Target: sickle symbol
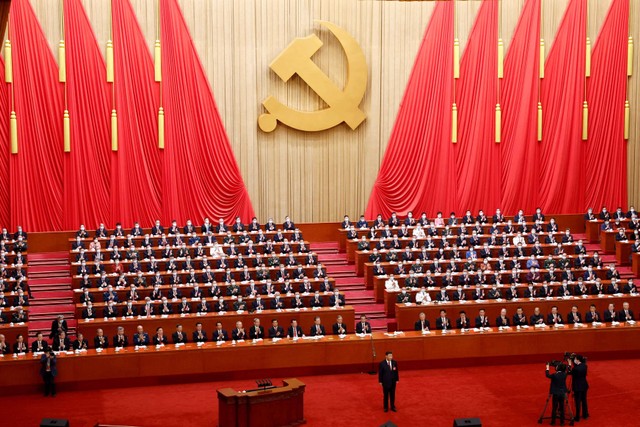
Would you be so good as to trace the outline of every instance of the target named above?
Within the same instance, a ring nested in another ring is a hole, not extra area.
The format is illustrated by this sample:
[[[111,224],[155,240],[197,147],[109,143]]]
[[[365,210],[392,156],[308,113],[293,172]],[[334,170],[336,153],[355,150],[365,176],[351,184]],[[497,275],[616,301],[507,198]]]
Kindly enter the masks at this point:
[[[347,58],[347,79],[344,90],[340,90],[329,78],[311,59],[324,43],[314,34],[293,40],[287,48],[270,64],[270,68],[286,83],[295,73],[315,92],[319,95],[329,107],[321,110],[308,112],[291,109],[270,95],[262,104],[269,113],[262,114],[258,120],[259,127],[267,133],[276,129],[278,121],[290,127],[305,131],[319,131],[328,129],[345,121],[353,131],[363,122],[366,116],[359,106],[366,91],[367,81],[367,66],[365,56],[357,42],[343,29],[329,22],[316,21],[330,30],[341,44]]]

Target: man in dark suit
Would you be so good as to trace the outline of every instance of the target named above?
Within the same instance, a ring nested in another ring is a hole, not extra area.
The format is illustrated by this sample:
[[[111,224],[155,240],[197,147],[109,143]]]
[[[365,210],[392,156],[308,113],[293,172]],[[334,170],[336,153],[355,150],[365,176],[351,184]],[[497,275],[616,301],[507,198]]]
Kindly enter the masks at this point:
[[[105,349],[109,347],[108,339],[104,334],[104,333],[103,329],[99,328],[98,328],[96,332],[96,336],[94,338],[94,348],[96,349],[100,348],[101,349]]]
[[[573,379],[572,386],[574,394],[575,408],[575,421],[579,421],[582,413],[582,419],[588,419],[589,415],[587,401],[587,391],[589,387],[588,383],[586,379],[587,373],[587,367],[585,358],[580,355],[576,355],[573,359],[574,364],[573,368],[569,363],[570,370],[569,372]]]
[[[560,414],[560,422],[562,426],[564,423],[564,402],[567,391],[566,380],[567,376],[566,369],[566,365],[560,363],[555,367],[555,371],[552,375],[549,371],[549,364],[546,365],[546,372],[545,370],[546,377],[550,379],[550,389],[549,394],[552,395],[552,406],[551,425],[555,425],[556,418],[558,411]]]
[[[55,397],[56,393],[56,389],[54,379],[57,374],[56,357],[52,350],[48,349],[41,357],[40,363],[41,363],[40,373],[43,379],[45,386],[44,396],[46,397],[50,394]]]
[[[399,380],[399,376],[397,362],[393,360],[393,355],[391,351],[387,351],[385,354],[385,359],[379,363],[379,382],[383,389],[383,401],[384,411],[387,413],[390,405],[393,412],[397,412],[395,405],[395,393],[396,385]]]
[[[174,344],[186,344],[187,342],[187,334],[183,331],[183,327],[180,323],[176,326],[176,330],[177,331],[172,334],[172,339]]]
[[[419,320],[415,322],[414,329],[414,330],[419,331],[428,331],[430,327],[430,323],[426,318],[425,312],[421,312],[419,315]]]
[[[51,332],[49,338],[53,339],[58,337],[60,331],[64,331],[66,334],[68,331],[68,327],[67,323],[62,314],[61,314],[59,315],[58,315],[57,319],[52,321]]]
[[[347,326],[344,324],[342,316],[339,315],[337,318],[336,323],[334,323],[332,327],[334,336],[335,335],[346,335],[347,333]]]
[[[310,331],[310,336],[322,336],[326,335],[324,326],[321,323],[321,318],[317,315],[314,320],[314,325],[311,326]]]
[[[283,327],[279,326],[277,318],[272,320],[272,325],[269,329],[268,332],[269,338],[284,338],[284,332]]]
[[[618,315],[619,321],[624,322],[632,320],[635,320],[634,314],[632,310],[630,310],[628,302],[624,302],[623,305],[623,309],[621,310],[620,311]]]
[[[219,341],[227,341],[228,339],[228,335],[227,331],[223,329],[222,324],[221,322],[217,322],[216,325],[216,329],[213,333],[212,336],[212,340]]]
[[[255,317],[253,326],[250,328],[249,335],[251,339],[263,339],[265,335],[264,334],[264,327],[260,325],[260,319]]]
[[[38,332],[36,340],[32,343],[32,353],[40,352],[44,352],[49,348],[48,341],[44,340],[42,332]]]
[[[208,341],[206,331],[203,330],[203,326],[201,322],[197,322],[199,323],[196,323],[196,329],[192,334],[193,342],[198,343],[203,342],[203,343]]]
[[[371,333],[371,326],[369,322],[367,321],[366,314],[365,316],[364,314],[360,316],[360,322],[356,324],[356,333],[359,334],[364,334]]]
[[[287,338],[293,338],[295,339],[304,337],[304,334],[302,328],[298,325],[297,320],[296,321],[295,319],[291,321],[291,325],[288,329],[287,336]]]

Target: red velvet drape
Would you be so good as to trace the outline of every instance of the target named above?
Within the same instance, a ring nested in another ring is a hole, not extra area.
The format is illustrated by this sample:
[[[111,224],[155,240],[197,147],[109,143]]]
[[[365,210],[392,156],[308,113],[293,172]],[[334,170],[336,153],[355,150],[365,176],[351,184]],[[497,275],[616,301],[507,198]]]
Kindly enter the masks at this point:
[[[475,212],[481,209],[492,212],[499,207],[501,190],[501,171],[499,167],[500,147],[495,141],[495,109],[498,98],[497,50],[498,30],[498,8],[499,4],[497,0],[489,0],[482,3],[461,60],[460,73],[457,88],[457,95],[459,114],[458,142],[454,147],[456,158],[457,196],[457,210],[461,216],[467,208]]]
[[[10,221],[10,172],[9,168],[10,158],[10,140],[9,127],[10,101],[8,85],[0,84],[0,228],[7,227],[5,228],[12,229]],[[0,56],[0,76],[4,76],[4,60]]]
[[[388,218],[393,210],[402,215],[411,210],[418,215],[425,209],[429,215],[434,215],[436,210],[447,210],[455,208],[455,161],[451,141],[451,121],[453,54],[453,2],[439,2],[436,6],[416,58],[384,157],[366,209],[366,217],[371,218],[381,213]]]
[[[504,62],[504,77],[501,84],[501,99],[503,115],[502,140],[501,146],[502,188],[501,209],[508,214],[515,214],[521,208],[527,213],[535,212],[537,205],[539,179],[537,129],[537,107],[539,87],[539,66],[540,12],[541,0],[527,0],[506,54]]]
[[[158,147],[157,112],[159,96],[158,84],[154,80],[153,62],[148,46],[137,21],[132,7],[128,0],[112,0],[112,20],[114,51],[115,75],[114,85],[118,118],[119,148],[114,162],[113,185],[117,190],[113,192],[113,218],[128,224],[138,221],[146,227],[161,217],[162,203],[162,152]]]
[[[111,167],[110,108],[110,89],[106,81],[106,73],[105,62],[83,7],[79,0],[64,0],[64,27],[66,50],[66,86],[68,107],[70,118],[71,152],[65,154],[64,207],[64,217],[63,226],[67,229],[76,229],[80,223],[86,223],[89,228],[102,222],[111,223],[110,184]]]
[[[585,85],[586,11],[586,2],[582,0],[571,0],[561,23],[545,64],[545,77],[542,83],[541,96],[544,111],[543,120],[543,139],[540,149],[540,168],[539,203],[544,212],[572,213],[583,212],[585,204],[585,169],[583,165],[583,152],[585,143],[582,139],[582,109]]]
[[[12,50],[15,110],[17,115],[19,150],[18,154],[10,156],[11,210],[11,223],[13,227],[21,225],[28,231],[62,230],[63,158],[63,95],[62,86],[58,81],[58,68],[50,48],[28,0],[13,0],[11,4],[10,21],[10,36],[12,43]]]
[[[175,219],[182,223],[189,218],[199,223],[205,215],[216,219],[220,217],[230,221],[238,215],[247,223],[255,214],[238,166],[216,106],[212,92],[178,4],[176,0],[160,0],[162,59],[162,94],[165,113],[165,136],[163,210],[165,221]]]
[[[591,74],[587,84],[590,112],[589,135],[585,153],[586,179],[586,206],[598,209],[603,206],[614,208],[620,206],[626,209],[627,201],[627,143],[624,139],[624,103],[626,98],[627,38],[629,23],[629,0],[613,0],[612,4],[593,49],[592,57]]]

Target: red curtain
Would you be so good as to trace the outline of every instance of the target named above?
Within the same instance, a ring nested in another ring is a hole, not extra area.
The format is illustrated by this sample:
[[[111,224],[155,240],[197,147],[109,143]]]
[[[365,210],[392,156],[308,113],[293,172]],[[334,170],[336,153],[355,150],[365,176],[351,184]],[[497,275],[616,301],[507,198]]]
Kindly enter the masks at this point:
[[[455,162],[451,141],[451,121],[453,58],[453,2],[438,2],[426,31],[415,61],[377,179],[373,187],[365,215],[370,219],[380,213],[388,218],[393,210],[403,215],[412,210],[418,215],[424,210],[432,217],[438,210],[449,210],[455,208]]]
[[[10,153],[10,136],[9,132],[10,100],[8,89],[8,85],[0,84],[0,228],[5,227],[9,229],[13,229],[10,222],[10,175],[9,171]],[[0,76],[4,76],[4,60],[0,56]]]
[[[537,206],[539,179],[537,129],[537,108],[539,88],[539,60],[540,14],[541,0],[527,0],[506,54],[504,62],[504,77],[501,84],[501,100],[503,115],[501,154],[502,177],[501,184],[502,188],[501,209],[507,214],[515,214],[521,208],[527,213],[534,212]]]
[[[559,28],[546,62],[545,77],[542,83],[541,96],[544,113],[543,118],[543,139],[540,149],[540,166],[541,170],[538,200],[543,211],[558,213],[576,213],[584,211],[585,189],[585,170],[583,166],[583,152],[585,143],[582,139],[582,107],[584,98],[585,82],[586,18],[586,2],[582,0],[571,0]]]
[[[128,0],[112,0],[112,19],[115,71],[115,81],[114,86],[118,119],[119,148],[114,162],[113,183],[113,218],[127,224],[138,221],[144,226],[149,226],[161,217],[162,197],[162,152],[158,147],[157,113],[159,98],[158,84],[154,80],[153,62],[148,46],[137,21],[132,7]]]
[[[165,221],[175,219],[182,223],[189,218],[199,223],[206,215],[216,219],[220,217],[230,221],[238,215],[247,223],[254,214],[250,200],[207,79],[178,4],[176,0],[160,0],[162,60],[162,94],[165,113],[165,136],[163,209]]]
[[[58,81],[58,68],[47,41],[28,0],[13,0],[11,4],[10,23],[10,36],[12,44],[12,51],[15,109],[17,117],[19,154],[10,156],[10,180],[11,184],[10,205],[12,226],[22,225],[26,231],[62,230],[63,158],[63,95],[62,86]]]
[[[497,50],[498,30],[498,1],[491,0],[482,2],[461,61],[460,72],[457,88],[457,95],[459,114],[458,142],[454,147],[456,162],[457,192],[457,212],[470,209],[474,212],[482,209],[492,212],[500,205],[501,181],[500,168],[496,164],[500,158],[500,146],[495,143],[495,110],[498,98]]]
[[[614,0],[593,49],[591,71],[591,76],[587,83],[590,112],[589,135],[585,154],[586,176],[586,207],[592,207],[597,210],[604,206],[612,208],[620,206],[626,209],[627,201],[627,144],[623,136],[624,122],[624,105],[626,97],[627,39],[629,23],[629,0]]]
[[[100,222],[111,223],[110,193],[111,158],[110,105],[111,91],[106,80],[105,62],[83,7],[79,0],[64,0],[64,27],[66,51],[66,87],[68,107],[70,118],[71,152],[65,154],[64,206],[64,217],[63,226],[67,229],[76,229],[81,222],[92,228],[97,226]]]

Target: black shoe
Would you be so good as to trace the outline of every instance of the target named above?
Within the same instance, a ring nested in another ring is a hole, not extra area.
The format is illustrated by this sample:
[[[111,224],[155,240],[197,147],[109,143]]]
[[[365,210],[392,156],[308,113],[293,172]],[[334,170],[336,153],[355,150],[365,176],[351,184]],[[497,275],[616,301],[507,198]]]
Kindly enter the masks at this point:
[[[585,415],[584,417],[583,415],[583,419],[586,420],[589,418],[589,415]]]
[[[391,411],[396,412],[397,412],[397,410],[394,406],[392,409],[391,407]]]
[[[575,417],[574,420],[575,422],[579,422],[580,421],[580,417]]]
[[[384,411],[385,413],[388,412],[388,408],[384,408]]]

